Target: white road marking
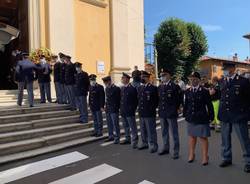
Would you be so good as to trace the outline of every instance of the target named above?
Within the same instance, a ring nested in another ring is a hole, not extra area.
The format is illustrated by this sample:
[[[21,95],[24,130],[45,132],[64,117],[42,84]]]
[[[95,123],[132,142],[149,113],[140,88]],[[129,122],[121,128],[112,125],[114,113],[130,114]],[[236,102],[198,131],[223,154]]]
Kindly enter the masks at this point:
[[[111,142],[106,142],[99,145],[103,147],[108,146],[113,144],[112,140]],[[184,120],[186,118],[182,118],[178,119],[178,122],[180,122]],[[122,141],[126,140],[125,139],[125,137],[123,137],[119,140]],[[158,130],[162,127],[158,127],[156,129]],[[157,124],[158,123],[161,121],[157,120]],[[141,135],[141,132],[139,132],[138,135]]]
[[[137,184],[155,184],[149,181],[145,180],[139,183]]]
[[[68,177],[55,181],[49,184],[93,184],[101,181],[119,173],[123,171],[119,169],[106,164],[101,164],[103,165],[100,165],[90,169],[84,171]]]
[[[89,158],[89,157],[85,155],[78,152],[72,152],[70,153],[54,157],[48,159],[35,162],[18,167],[14,168],[1,172],[0,173],[0,184],[2,184],[10,182],[17,180],[36,174],[49,170],[63,166],[69,164],[79,161]]]

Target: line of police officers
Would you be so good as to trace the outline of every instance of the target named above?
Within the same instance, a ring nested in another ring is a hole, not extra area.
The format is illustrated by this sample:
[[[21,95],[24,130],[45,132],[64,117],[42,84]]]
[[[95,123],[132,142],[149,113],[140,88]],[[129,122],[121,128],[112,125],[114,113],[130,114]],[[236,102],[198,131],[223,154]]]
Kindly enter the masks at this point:
[[[180,147],[177,119],[179,115],[181,104],[183,107],[183,115],[188,123],[189,147],[189,158],[188,162],[191,163],[195,160],[195,148],[198,137],[202,143],[202,165],[208,165],[208,138],[210,135],[209,123],[214,119],[214,113],[211,98],[207,89],[200,85],[200,77],[199,73],[195,72],[190,76],[191,86],[185,93],[183,101],[183,94],[179,86],[171,80],[171,72],[167,70],[162,70],[161,75],[161,84],[157,87],[150,83],[150,74],[145,71],[141,71],[141,86],[134,86],[130,82],[131,77],[124,72],[121,80],[124,85],[120,88],[114,84],[110,76],[102,78],[106,88],[96,82],[96,75],[93,74],[89,75],[81,69],[82,65],[78,63],[73,64],[70,57],[60,53],[58,58],[54,57],[55,62],[54,67],[54,79],[58,104],[69,103],[72,110],[79,109],[80,113],[80,120],[83,124],[88,122],[87,95],[89,96],[89,105],[94,121],[94,131],[93,136],[99,137],[103,135],[103,121],[102,112],[105,111],[108,128],[108,138],[105,142],[114,141],[114,144],[131,144],[134,149],[138,148],[140,150],[149,149],[150,153],[154,153],[158,151],[159,155],[169,154],[170,150],[169,135],[170,131],[173,139],[173,148],[172,159],[178,159]],[[250,172],[250,141],[248,131],[248,121],[250,118],[250,84],[248,80],[235,73],[235,64],[226,64],[223,69],[229,74],[221,82],[220,89],[221,95],[218,119],[221,121],[222,141],[222,162],[219,167],[226,167],[232,165],[231,137],[232,127],[234,128],[240,141],[245,161],[244,172]],[[18,103],[20,106],[24,82],[27,83],[28,92],[31,94],[32,89],[30,80],[27,73],[31,73],[31,68],[38,67],[26,62],[29,60],[24,56],[24,61],[17,64],[17,72],[19,76],[19,94]],[[162,132],[163,146],[158,150],[158,146],[156,126],[157,108],[160,120]],[[120,142],[120,135],[119,114],[122,118],[122,123],[125,133],[125,141]],[[136,120],[137,110],[140,119],[141,145],[138,144],[139,137]],[[32,96],[29,95],[30,106],[33,106]]]

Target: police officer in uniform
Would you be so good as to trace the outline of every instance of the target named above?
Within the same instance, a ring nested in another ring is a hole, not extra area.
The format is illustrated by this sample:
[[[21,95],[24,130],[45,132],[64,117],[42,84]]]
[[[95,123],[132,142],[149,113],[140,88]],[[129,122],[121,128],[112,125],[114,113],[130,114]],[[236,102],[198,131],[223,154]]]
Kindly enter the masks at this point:
[[[75,81],[76,69],[74,65],[71,61],[71,57],[70,56],[66,56],[65,59],[66,63],[65,68],[65,80],[66,90],[70,106],[70,110],[74,111],[75,110],[76,110],[75,93]]]
[[[137,96],[137,91],[135,87],[134,88],[130,82],[130,78],[131,78],[128,74],[124,73],[123,72],[122,78],[121,80],[124,86],[121,89],[121,103],[120,110],[122,118],[123,125],[125,132],[125,141],[120,144],[131,144],[131,140],[130,131],[131,129],[132,139],[132,146],[134,149],[137,148],[138,142],[138,133],[135,115],[138,103]]]
[[[54,81],[55,88],[56,94],[56,103],[61,104],[63,104],[63,100],[62,96],[63,96],[61,88],[62,88],[61,85],[60,71],[61,65],[60,59],[58,59],[58,56],[53,56],[52,59],[54,63],[53,71]]]
[[[94,122],[94,133],[91,135],[97,137],[101,137],[103,134],[103,118],[102,113],[104,110],[105,100],[105,96],[104,87],[96,82],[96,80],[97,76],[95,74],[91,74],[89,77],[90,82],[89,99],[89,104],[92,115]]]
[[[221,96],[219,108],[218,118],[221,122],[222,147],[222,158],[223,160],[219,167],[226,167],[232,165],[231,135],[232,129],[233,127],[239,139],[243,152],[243,156],[245,160],[245,164],[244,171],[250,174],[250,142],[248,130],[248,124],[250,108],[250,84],[248,80],[240,76],[235,72],[236,68],[235,69],[235,64],[227,63],[229,64],[224,64],[224,69],[226,77],[222,80],[220,86],[221,92]]]
[[[142,71],[138,70],[138,66],[134,66],[134,71],[132,72],[132,76],[133,80],[132,84],[137,90],[139,86],[140,86],[141,80],[141,72]]]
[[[179,148],[180,150],[178,126],[177,120],[178,116],[178,111],[182,102],[182,93],[180,87],[174,83],[171,79],[171,73],[170,71],[165,69],[166,70],[162,70],[161,75],[161,79],[162,83],[160,84],[158,88],[159,98],[159,115],[161,124],[163,143],[163,148],[159,151],[159,155],[169,154],[170,145],[169,144],[169,126],[171,131],[173,139],[174,144],[174,148],[173,159],[178,159],[179,157]]]
[[[147,71],[143,71],[141,72],[142,78],[141,80],[142,84],[138,89],[138,106],[140,121],[140,127],[142,143],[143,144],[138,147],[139,150],[146,149],[150,148],[150,153],[154,153],[157,152],[158,148],[157,138],[156,125],[156,109],[158,105],[158,92],[157,87],[151,84],[150,81],[150,75]]]
[[[60,83],[62,98],[62,103],[64,104],[68,104],[69,100],[68,99],[67,90],[66,92],[65,76],[65,75],[66,59],[65,61],[66,57],[67,56],[62,53],[59,53],[60,63],[61,63],[60,66]]]
[[[46,99],[47,97],[47,101],[51,103],[52,102],[51,95],[51,89],[50,84],[51,80],[50,75],[52,71],[50,64],[48,64],[46,60],[44,55],[42,55],[40,59],[40,63],[38,65],[38,73],[37,71],[38,77],[38,81],[40,90],[40,94],[41,100],[40,98],[40,103],[46,103]]]
[[[188,163],[192,163],[195,159],[195,150],[197,142],[197,137],[201,141],[202,155],[202,165],[207,167],[209,161],[208,152],[208,137],[211,136],[209,123],[214,119],[214,112],[212,103],[209,91],[200,85],[201,77],[198,72],[193,72],[190,77],[191,86],[185,93],[185,101],[184,105],[183,114],[188,124],[188,128],[189,144],[189,156]]]
[[[78,62],[76,62],[75,65],[77,73],[75,79],[75,100],[78,108],[80,112],[80,122],[83,123],[88,123],[88,112],[87,101],[87,97],[89,89],[90,84],[89,79],[88,73],[82,70],[82,64]]]
[[[110,76],[107,76],[102,79],[105,85],[106,89],[105,88],[106,96],[106,103],[105,107],[106,111],[106,116],[108,128],[109,137],[105,142],[113,141],[114,139],[114,144],[119,144],[120,142],[120,133],[119,118],[120,98],[121,94],[120,88],[113,84]]]
[[[25,85],[26,84],[28,95],[29,106],[32,107],[33,107],[34,103],[33,86],[33,82],[35,79],[35,70],[37,69],[36,65],[29,60],[29,54],[27,53],[22,53],[22,60],[18,61],[16,68],[16,73],[18,85],[18,97],[17,104],[20,106],[22,106],[23,96],[23,92]]]

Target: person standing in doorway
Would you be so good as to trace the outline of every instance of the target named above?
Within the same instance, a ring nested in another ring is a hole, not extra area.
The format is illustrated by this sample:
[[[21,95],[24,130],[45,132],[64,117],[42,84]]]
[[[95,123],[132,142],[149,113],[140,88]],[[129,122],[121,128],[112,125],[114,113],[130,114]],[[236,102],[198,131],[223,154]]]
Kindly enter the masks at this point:
[[[35,79],[35,70],[37,69],[36,65],[32,62],[30,61],[28,53],[22,53],[22,60],[18,61],[16,68],[16,73],[18,85],[18,97],[17,104],[20,106],[22,106],[23,97],[23,93],[25,85],[26,85],[28,94],[28,98],[29,106],[32,107],[34,106],[34,101],[33,86],[33,82]]]
[[[40,63],[38,65],[38,81],[40,90],[40,94],[41,100],[40,98],[40,103],[46,103],[46,99],[47,97],[47,101],[51,103],[52,102],[51,95],[51,89],[50,84],[51,80],[50,75],[52,71],[50,64],[48,64],[46,60],[44,55],[43,54],[40,58]]]

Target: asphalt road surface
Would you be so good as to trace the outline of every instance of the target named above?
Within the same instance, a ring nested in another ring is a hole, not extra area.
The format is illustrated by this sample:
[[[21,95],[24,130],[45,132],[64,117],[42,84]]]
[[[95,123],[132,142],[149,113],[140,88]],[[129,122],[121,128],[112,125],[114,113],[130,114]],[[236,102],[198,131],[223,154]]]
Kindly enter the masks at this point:
[[[130,145],[121,145],[105,144],[101,141],[86,145],[79,146],[48,154],[29,159],[16,162],[0,166],[0,183],[27,184],[89,184],[93,183],[108,184],[161,184],[250,184],[250,174],[243,173],[243,168],[244,164],[239,143],[234,133],[233,136],[233,166],[223,169],[218,167],[220,160],[220,134],[213,132],[210,141],[210,146],[209,153],[210,159],[209,166],[201,166],[200,147],[198,144],[196,155],[196,161],[191,164],[187,163],[188,155],[187,156],[188,149],[186,127],[186,121],[179,121],[180,129],[181,151],[179,160],[173,160],[170,155],[158,156],[158,154],[152,154],[147,150],[140,151],[132,149]],[[159,146],[163,145],[160,135],[160,129],[158,129],[158,133]]]

